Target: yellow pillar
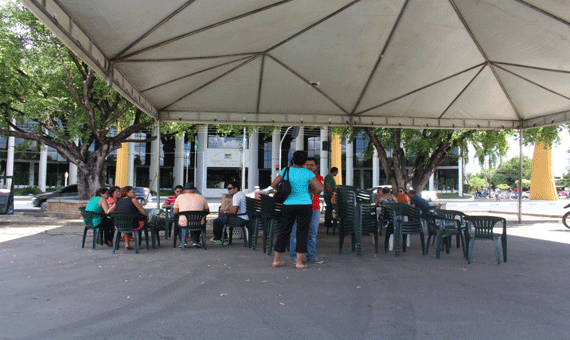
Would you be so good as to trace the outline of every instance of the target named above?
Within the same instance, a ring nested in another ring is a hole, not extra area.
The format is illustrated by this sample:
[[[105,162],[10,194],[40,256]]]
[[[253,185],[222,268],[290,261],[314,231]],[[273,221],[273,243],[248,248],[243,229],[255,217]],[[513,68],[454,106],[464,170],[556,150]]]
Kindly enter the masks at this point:
[[[338,167],[339,171],[335,179],[337,185],[343,185],[342,178],[342,140],[340,136],[333,133],[331,143],[331,167]]]
[[[121,187],[128,186],[128,157],[129,143],[126,142],[121,144],[121,148],[117,149],[116,171],[115,178],[115,185]],[[120,132],[120,127],[119,130]]]
[[[530,199],[533,200],[542,200],[557,201],[558,199],[552,168],[552,157],[551,146],[540,143],[536,143],[535,146],[533,157],[531,178]]]

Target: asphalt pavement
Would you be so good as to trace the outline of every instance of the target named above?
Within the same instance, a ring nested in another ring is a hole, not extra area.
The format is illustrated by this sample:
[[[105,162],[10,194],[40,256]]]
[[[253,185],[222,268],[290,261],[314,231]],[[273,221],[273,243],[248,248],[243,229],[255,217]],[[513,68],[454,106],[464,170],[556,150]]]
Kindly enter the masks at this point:
[[[508,261],[497,267],[493,242],[476,241],[472,264],[468,265],[456,247],[436,260],[433,245],[426,256],[422,255],[418,236],[413,236],[411,246],[407,252],[396,258],[392,252],[375,254],[371,237],[364,237],[363,258],[350,251],[350,237],[346,238],[343,253],[339,254],[339,237],[321,226],[319,233],[318,255],[325,263],[297,271],[290,263],[281,268],[271,268],[271,256],[245,247],[239,238],[230,246],[208,245],[208,250],[172,248],[172,239],[162,241],[162,247],[149,251],[142,249],[139,254],[121,249],[114,255],[107,246],[81,248],[82,224],[80,220],[64,220],[48,217],[37,211],[17,212],[13,215],[0,215],[0,271],[2,279],[0,325],[1,339],[184,339],[199,338],[256,339],[310,339],[567,339],[570,327],[567,321],[570,293],[567,288],[569,273],[570,230],[563,227],[557,218],[525,216],[521,224],[515,222],[516,215],[504,215],[508,220]],[[90,233],[85,244],[91,244]]]

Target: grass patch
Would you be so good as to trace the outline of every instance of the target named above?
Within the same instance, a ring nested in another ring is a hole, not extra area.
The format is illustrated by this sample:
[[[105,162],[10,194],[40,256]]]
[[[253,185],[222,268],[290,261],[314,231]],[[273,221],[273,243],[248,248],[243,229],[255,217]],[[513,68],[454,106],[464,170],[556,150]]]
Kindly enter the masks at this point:
[[[464,194],[464,196],[459,196],[458,193],[438,193],[438,198],[441,199],[468,199],[472,198],[472,196],[467,194]]]

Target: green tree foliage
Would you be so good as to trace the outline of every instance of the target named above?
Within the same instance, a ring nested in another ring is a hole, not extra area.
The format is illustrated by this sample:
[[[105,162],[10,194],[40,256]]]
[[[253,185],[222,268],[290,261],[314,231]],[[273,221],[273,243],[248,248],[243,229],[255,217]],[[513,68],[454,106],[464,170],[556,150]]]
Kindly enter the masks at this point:
[[[1,7],[0,31],[0,133],[26,139],[34,140],[54,148],[65,158],[78,166],[78,180],[80,197],[86,198],[92,195],[98,187],[105,184],[106,157],[128,139],[130,135],[152,125],[154,120],[141,112],[117,93],[106,86],[106,82],[72,53],[58,40],[29,12],[20,3],[10,2]],[[117,124],[124,128],[118,132]]]
[[[519,156],[515,156],[509,160],[500,164],[494,172],[493,177],[493,183],[496,185],[505,184],[514,189],[517,185],[519,177]],[[530,181],[532,168],[532,159],[529,157],[523,155],[523,178]]]
[[[482,143],[489,144],[499,144],[500,148],[505,150],[509,147],[506,140],[511,131],[464,130],[379,128],[335,128],[332,132],[344,136],[353,141],[361,130],[365,132],[371,142],[365,155],[366,159],[372,157],[374,147],[377,151],[380,163],[392,187],[406,187],[410,184],[416,191],[421,192],[428,182],[430,177],[437,169],[445,158],[457,149],[464,153],[467,149],[468,144],[479,146]]]

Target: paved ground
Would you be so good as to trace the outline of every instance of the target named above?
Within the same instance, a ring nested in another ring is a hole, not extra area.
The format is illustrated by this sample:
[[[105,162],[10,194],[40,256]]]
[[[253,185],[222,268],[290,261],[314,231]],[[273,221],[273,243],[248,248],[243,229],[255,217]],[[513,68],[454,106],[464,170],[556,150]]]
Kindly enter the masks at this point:
[[[121,250],[114,255],[107,246],[80,249],[82,227],[80,221],[61,221],[32,212],[18,213],[12,216],[0,216],[0,263],[2,312],[0,316],[0,334],[2,339],[174,339],[207,338],[256,339],[263,338],[286,339],[566,339],[570,333],[568,300],[570,233],[557,219],[526,217],[522,224],[514,223],[515,216],[505,215],[509,220],[509,262],[496,266],[492,241],[475,243],[474,263],[467,265],[458,248],[436,260],[433,247],[427,256],[421,256],[418,238],[414,236],[410,250],[397,259],[392,253],[374,255],[371,238],[365,238],[364,256],[359,258],[347,248],[342,255],[338,255],[338,236],[325,235],[323,227],[319,236],[319,253],[325,264],[311,266],[306,270],[297,270],[291,265],[281,268],[271,268],[271,258],[261,252],[244,248],[240,240],[227,247],[212,245],[207,249],[173,249],[169,239],[158,250],[135,252]]]

